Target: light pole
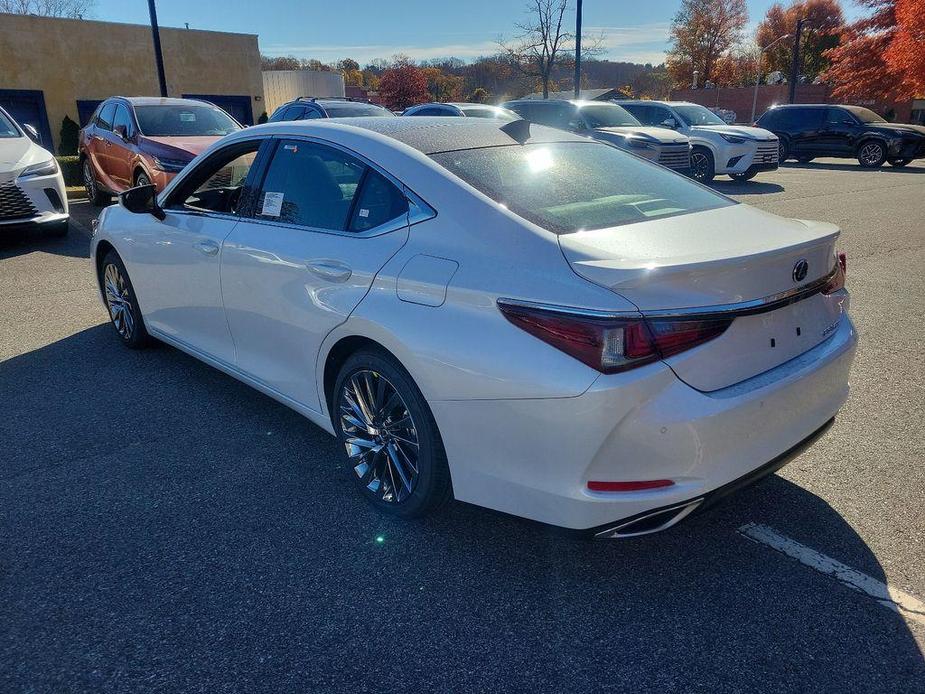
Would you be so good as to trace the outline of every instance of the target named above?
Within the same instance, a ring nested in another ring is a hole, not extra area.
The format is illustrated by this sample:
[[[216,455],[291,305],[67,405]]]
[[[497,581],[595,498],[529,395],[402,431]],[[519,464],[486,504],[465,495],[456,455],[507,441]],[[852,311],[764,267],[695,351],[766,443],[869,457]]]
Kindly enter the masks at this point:
[[[757,59],[756,80],[753,97],[753,101],[751,117],[751,122],[755,123],[756,108],[758,89],[760,81],[761,64],[764,53],[769,49],[779,42],[790,37],[790,34],[785,34],[772,42],[763,48],[761,48]]]
[[[576,21],[576,30],[575,39],[576,43],[575,58],[574,83],[574,99],[579,99],[580,91],[580,84],[581,40],[582,10],[582,0],[577,0]]]
[[[148,0],[150,20],[151,24],[154,51],[160,91],[163,98],[168,96],[162,53],[155,3],[155,0]]]

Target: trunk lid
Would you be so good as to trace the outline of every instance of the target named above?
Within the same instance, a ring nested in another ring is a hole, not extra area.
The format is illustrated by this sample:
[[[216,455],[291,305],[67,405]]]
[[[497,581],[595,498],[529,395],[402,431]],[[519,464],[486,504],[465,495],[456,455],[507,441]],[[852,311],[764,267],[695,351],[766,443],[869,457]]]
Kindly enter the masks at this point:
[[[827,276],[835,266],[835,242],[840,231],[834,225],[786,219],[741,204],[602,230],[559,235],[562,251],[575,273],[632,301],[644,315],[652,317],[678,310],[709,309],[760,300],[803,287]],[[707,343],[666,360],[682,380],[699,390],[710,391],[732,385],[790,360],[824,340],[842,312],[843,295],[817,295],[772,311],[737,317],[723,335]],[[805,260],[806,274],[796,270]]]

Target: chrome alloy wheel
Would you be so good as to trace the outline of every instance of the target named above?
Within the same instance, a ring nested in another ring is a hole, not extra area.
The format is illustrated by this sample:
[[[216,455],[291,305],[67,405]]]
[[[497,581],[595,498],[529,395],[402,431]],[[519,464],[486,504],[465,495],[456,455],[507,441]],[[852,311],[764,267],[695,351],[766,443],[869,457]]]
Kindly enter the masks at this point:
[[[123,339],[130,340],[134,332],[134,325],[133,308],[129,296],[129,292],[125,281],[116,264],[109,263],[106,267],[104,273],[104,286],[106,303],[115,327]]]
[[[418,478],[419,444],[416,426],[406,404],[394,386],[381,374],[371,370],[360,370],[355,372],[344,382],[340,396],[339,425],[344,436],[345,447],[355,473],[368,490],[383,501],[389,503],[402,503],[414,490]]]
[[[883,149],[880,144],[871,142],[860,149],[859,158],[862,163],[869,166],[873,166],[881,162],[883,155]]]

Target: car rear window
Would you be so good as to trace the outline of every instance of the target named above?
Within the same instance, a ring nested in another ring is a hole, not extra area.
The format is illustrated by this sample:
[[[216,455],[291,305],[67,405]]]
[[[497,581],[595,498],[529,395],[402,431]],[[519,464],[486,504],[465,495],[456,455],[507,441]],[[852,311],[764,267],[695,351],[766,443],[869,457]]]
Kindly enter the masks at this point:
[[[732,205],[737,203],[686,178],[603,143],[589,142],[559,142],[561,143],[517,145],[452,151],[430,155],[435,161],[486,195],[522,217],[555,233],[605,228]]]

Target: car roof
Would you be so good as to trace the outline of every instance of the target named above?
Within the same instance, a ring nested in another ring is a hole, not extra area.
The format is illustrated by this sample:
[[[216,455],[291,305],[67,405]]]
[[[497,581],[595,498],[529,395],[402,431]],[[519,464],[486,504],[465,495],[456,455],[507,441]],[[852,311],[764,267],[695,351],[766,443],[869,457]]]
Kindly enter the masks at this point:
[[[843,107],[846,105],[838,104],[828,104],[815,103],[811,104],[785,104],[773,105],[768,109],[788,109],[806,107],[820,108],[835,107]]]
[[[470,119],[427,116],[404,118],[395,116],[390,118],[376,117],[333,118],[329,119],[275,122],[248,128],[241,136],[252,135],[261,131],[271,134],[284,131],[293,132],[300,130],[311,131],[305,134],[317,134],[330,126],[370,131],[399,141],[425,154],[431,154],[448,151],[513,145],[518,142],[500,128],[504,125],[492,120],[474,118]],[[588,143],[588,139],[557,129],[531,124],[528,143],[577,142]]]
[[[160,97],[140,97],[142,96],[130,97],[118,96],[110,98],[124,100],[134,106],[160,105],[165,106],[170,105],[179,106],[188,105],[192,103],[209,105],[213,105],[203,100],[195,99]]]

